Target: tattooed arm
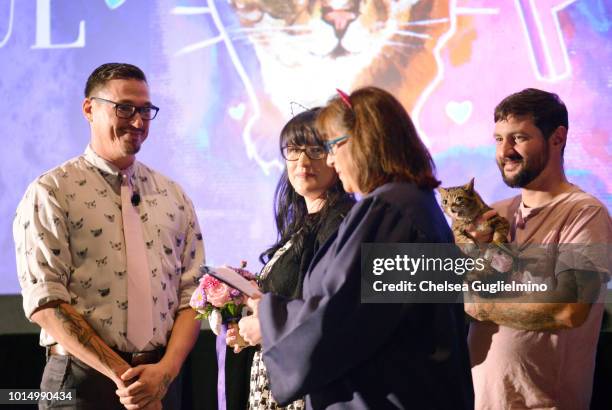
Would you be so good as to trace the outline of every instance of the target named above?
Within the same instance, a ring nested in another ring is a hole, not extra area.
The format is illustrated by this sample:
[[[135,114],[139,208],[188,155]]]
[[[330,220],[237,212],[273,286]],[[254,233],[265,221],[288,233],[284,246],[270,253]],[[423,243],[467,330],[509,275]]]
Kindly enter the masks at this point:
[[[492,303],[488,302],[480,303],[476,303],[466,304],[466,312],[471,316],[480,321],[490,321],[497,324],[522,330],[531,330],[536,331],[565,329],[577,327],[586,321],[590,308],[590,304],[572,304],[550,303],[543,304],[525,303]]]
[[[483,298],[473,293],[466,299],[470,302],[465,304],[465,312],[479,321],[490,321],[497,324],[523,330],[546,330],[567,329],[581,326],[587,319],[591,308],[591,304],[596,301],[602,284],[599,273],[583,271],[566,271],[557,275],[557,288],[542,292],[533,292],[529,294],[515,297]]]
[[[126,384],[119,377],[131,367],[101,339],[83,317],[69,304],[59,301],[55,301],[42,306],[32,314],[31,319],[47,332],[62,346],[78,359],[112,379],[119,388],[123,388]]]

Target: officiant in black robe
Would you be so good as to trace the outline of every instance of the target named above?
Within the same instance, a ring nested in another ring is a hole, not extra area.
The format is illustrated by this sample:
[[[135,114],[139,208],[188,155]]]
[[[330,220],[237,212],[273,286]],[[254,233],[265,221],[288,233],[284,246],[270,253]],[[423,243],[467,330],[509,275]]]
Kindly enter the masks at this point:
[[[362,304],[361,252],[363,243],[453,243],[453,236],[434,197],[433,190],[439,183],[434,177],[433,161],[401,104],[387,92],[373,87],[356,90],[349,96],[343,93],[331,100],[318,116],[318,128],[328,141],[328,163],[336,169],[346,191],[358,193],[362,198],[349,213],[337,232],[316,254],[304,279],[302,298],[292,300],[270,293],[249,302],[255,314],[240,321],[240,332],[247,341],[256,332],[263,336],[263,357],[270,378],[272,394],[281,405],[306,394],[307,407],[315,409],[473,409],[473,392],[467,348],[462,304],[416,303]]]

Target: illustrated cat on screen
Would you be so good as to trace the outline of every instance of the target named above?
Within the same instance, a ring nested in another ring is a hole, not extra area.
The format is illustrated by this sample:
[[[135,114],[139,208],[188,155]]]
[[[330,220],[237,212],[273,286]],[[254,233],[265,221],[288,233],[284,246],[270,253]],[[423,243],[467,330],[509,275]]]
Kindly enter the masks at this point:
[[[452,230],[456,243],[461,244],[471,244],[475,243],[474,239],[468,232],[473,226],[480,231],[493,231],[493,243],[504,249],[508,249],[503,244],[508,242],[507,238],[510,227],[508,222],[504,217],[497,215],[481,222],[477,219],[488,211],[493,210],[482,199],[478,193],[474,188],[474,177],[466,184],[461,186],[444,188],[440,187],[438,190],[441,197],[441,204],[444,211],[452,220]]]
[[[261,80],[254,85],[259,105],[259,118],[250,131],[252,140],[264,158],[277,155],[273,137],[290,116],[290,101],[297,101],[306,106],[322,105],[337,87],[348,91],[364,85],[376,85],[393,93],[410,113],[424,90],[432,83],[439,70],[433,50],[450,28],[449,1],[433,0],[230,0],[230,4],[240,20],[240,28],[232,31],[233,39],[245,39],[251,43],[260,65]]]

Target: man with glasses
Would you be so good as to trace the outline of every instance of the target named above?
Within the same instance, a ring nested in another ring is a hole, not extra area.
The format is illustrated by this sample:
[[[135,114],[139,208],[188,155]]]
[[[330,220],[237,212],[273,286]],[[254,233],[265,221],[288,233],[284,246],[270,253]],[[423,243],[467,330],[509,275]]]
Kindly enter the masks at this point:
[[[13,229],[16,246],[18,273],[26,316],[42,327],[40,341],[47,349],[48,357],[41,385],[44,391],[76,389],[76,405],[69,408],[89,409],[142,408],[180,408],[180,368],[196,340],[200,327],[188,303],[197,283],[198,269],[204,258],[202,237],[192,203],[177,184],[137,161],[135,157],[148,135],[150,122],[160,110],[150,102],[148,85],[144,73],[134,65],[111,63],[97,67],[87,81],[82,109],[91,129],[91,139],[85,153],[40,176],[31,184],[18,207]],[[40,408],[52,408],[66,404],[59,402],[44,402]]]

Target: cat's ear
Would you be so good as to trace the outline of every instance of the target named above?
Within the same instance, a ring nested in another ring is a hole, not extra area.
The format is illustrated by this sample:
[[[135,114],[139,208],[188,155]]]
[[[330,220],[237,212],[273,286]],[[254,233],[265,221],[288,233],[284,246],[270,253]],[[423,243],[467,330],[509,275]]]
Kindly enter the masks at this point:
[[[438,187],[437,189],[441,196],[442,195],[443,195],[447,193],[447,190],[446,189],[442,187]]]
[[[464,185],[464,188],[469,191],[473,191],[474,187],[474,182],[475,178],[472,178],[468,183]]]

